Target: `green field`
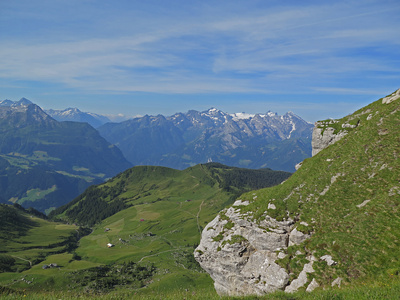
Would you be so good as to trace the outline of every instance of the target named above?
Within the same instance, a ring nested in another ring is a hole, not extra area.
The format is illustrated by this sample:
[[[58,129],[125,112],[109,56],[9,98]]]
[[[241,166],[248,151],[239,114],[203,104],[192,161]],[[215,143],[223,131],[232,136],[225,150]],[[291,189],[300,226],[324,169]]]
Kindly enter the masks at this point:
[[[3,259],[10,259],[14,261],[10,265],[10,269],[15,272],[22,272],[28,269],[33,268],[41,261],[53,253],[61,253],[66,251],[77,238],[78,227],[73,225],[69,225],[47,221],[19,210],[13,207],[1,204],[0,208],[2,233],[1,232],[0,256],[3,255]],[[0,278],[5,278],[4,273],[0,273]],[[10,273],[12,277],[19,273]],[[5,271],[3,268],[1,271]]]
[[[31,291],[60,291],[69,290],[90,293],[133,289],[137,292],[146,292],[169,293],[189,290],[194,291],[205,290],[208,294],[216,296],[209,275],[202,270],[194,259],[193,252],[199,242],[201,233],[206,224],[211,221],[220,210],[231,204],[241,192],[262,186],[276,184],[287,178],[291,173],[263,170],[251,170],[232,168],[217,164],[195,166],[183,171],[160,167],[135,167],[100,185],[89,188],[86,192],[69,204],[54,211],[51,216],[76,225],[90,226],[91,233],[81,238],[77,247],[62,250],[62,246],[52,249],[48,248],[32,255],[40,255],[40,263],[33,263],[31,268],[18,273],[0,273],[0,285],[15,289],[25,289]],[[67,238],[60,232],[65,229],[65,234],[80,227],[73,225],[61,225],[38,219],[38,226],[30,228],[25,237],[40,244],[45,240],[50,244],[57,244],[58,239]],[[126,264],[143,275],[135,277],[129,272],[125,275],[119,274]],[[42,269],[43,265],[56,264],[56,268]],[[53,228],[49,227],[45,224],[53,224]],[[103,214],[111,210],[111,214]],[[13,251],[10,247],[6,252]],[[110,242],[113,246],[107,247]]]

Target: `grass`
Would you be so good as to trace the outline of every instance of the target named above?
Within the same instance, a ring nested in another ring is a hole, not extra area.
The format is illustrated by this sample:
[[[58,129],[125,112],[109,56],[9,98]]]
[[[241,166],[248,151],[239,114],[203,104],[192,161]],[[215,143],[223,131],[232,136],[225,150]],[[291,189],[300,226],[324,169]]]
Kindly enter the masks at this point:
[[[312,158],[305,160],[301,168],[287,180],[284,184],[243,195],[242,199],[252,202],[249,206],[241,208],[243,212],[250,211],[255,219],[262,218],[265,212],[278,219],[285,219],[288,215],[292,218],[309,224],[312,237],[300,246],[288,247],[287,253],[299,250],[308,255],[312,254],[318,258],[326,254],[331,255],[338,264],[332,267],[323,262],[314,263],[315,273],[311,274],[322,284],[329,285],[336,277],[343,277],[347,283],[351,283],[361,278],[365,280],[383,278],[389,273],[398,273],[400,269],[400,219],[398,218],[400,206],[399,195],[400,188],[399,179],[400,170],[398,128],[400,121],[400,106],[397,100],[387,105],[377,101],[334,124],[359,122],[357,127],[352,129],[343,139],[325,149]],[[300,272],[302,264],[297,267],[294,257],[291,265],[296,273]],[[268,203],[274,203],[277,210],[268,210]],[[363,207],[359,205],[369,200]]]
[[[194,259],[193,252],[199,242],[202,229],[222,209],[233,202],[237,187],[231,193],[222,188],[218,182],[223,180],[222,175],[215,170],[200,165],[183,171],[159,167],[136,167],[97,187],[102,192],[91,191],[111,204],[115,197],[123,200],[129,207],[110,216],[95,225],[90,234],[80,239],[79,246],[70,253],[57,253],[62,251],[62,246],[56,249],[40,251],[42,261],[30,269],[17,274],[7,273],[0,276],[0,284],[15,288],[23,288],[33,291],[70,289],[72,283],[67,280],[74,276],[82,276],[83,282],[86,274],[71,275],[76,271],[101,266],[132,262],[147,266],[153,265],[157,268],[152,281],[146,282],[147,290],[169,293],[179,289],[209,288],[213,285],[209,275],[202,270]],[[55,245],[58,234],[55,230],[49,235],[42,225],[30,231],[31,241],[37,241],[38,245],[45,241]],[[60,268],[42,270],[42,265],[56,263]],[[65,230],[78,227],[71,225],[58,225],[54,229]],[[24,276],[30,277],[32,282],[28,285],[20,279]],[[75,290],[85,291],[86,286],[74,286]],[[78,202],[70,204],[69,209],[77,208]],[[65,212],[56,217],[66,218]],[[109,249],[108,243],[115,245]],[[24,257],[28,257],[26,252]]]
[[[52,291],[32,292],[21,290],[17,291],[13,290],[7,290],[7,288],[0,289],[0,299],[30,299],[34,300],[61,299],[97,299],[101,300],[132,299],[144,300],[157,299],[169,299],[173,300],[178,299],[199,299],[216,300],[233,299],[256,300],[264,299],[269,300],[339,300],[382,299],[398,299],[400,292],[400,283],[399,278],[392,278],[385,282],[374,282],[360,283],[356,286],[339,288],[330,288],[326,290],[318,289],[310,293],[302,291],[290,294],[279,291],[268,295],[262,296],[230,297],[221,297],[216,294],[212,286],[196,286],[186,289],[172,289],[172,290],[160,288],[153,290],[144,289],[134,290],[119,290],[106,294],[96,294],[60,291]],[[184,279],[178,276],[175,281]],[[174,279],[169,284],[174,286]]]
[[[54,185],[50,188],[45,190],[42,190],[37,188],[26,191],[26,197],[24,197],[18,200],[17,202],[18,204],[22,204],[26,201],[34,201],[42,199],[45,196],[53,192],[58,188],[56,187],[58,186]]]

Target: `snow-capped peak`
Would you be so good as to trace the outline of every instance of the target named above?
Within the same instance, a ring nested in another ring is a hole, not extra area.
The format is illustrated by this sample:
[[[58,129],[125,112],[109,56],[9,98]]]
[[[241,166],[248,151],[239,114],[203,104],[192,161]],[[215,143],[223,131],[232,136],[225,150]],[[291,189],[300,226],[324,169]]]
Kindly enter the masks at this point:
[[[72,115],[81,113],[81,111],[77,108],[67,108],[67,109],[60,111],[59,110],[60,115]]]
[[[0,106],[10,106],[14,104],[14,101],[13,101],[6,99],[1,101],[0,102]]]
[[[34,103],[31,102],[31,101],[25,98],[21,98],[18,102],[15,103],[15,105],[22,106],[26,106]]]
[[[211,108],[207,111],[211,113],[219,112],[221,111],[215,108]]]
[[[225,115],[225,113],[220,110],[216,108],[211,108],[206,111],[202,112],[202,115],[211,116],[221,115]]]

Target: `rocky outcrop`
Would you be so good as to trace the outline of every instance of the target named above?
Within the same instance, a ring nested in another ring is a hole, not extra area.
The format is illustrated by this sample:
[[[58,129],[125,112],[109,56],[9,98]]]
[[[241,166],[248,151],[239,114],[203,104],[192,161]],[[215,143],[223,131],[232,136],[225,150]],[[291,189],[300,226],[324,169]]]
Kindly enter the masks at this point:
[[[312,137],[312,156],[316,155],[318,153],[330,145],[333,144],[344,137],[348,132],[346,130],[342,130],[337,133],[335,133],[335,128],[327,126],[329,127],[319,127],[322,123],[317,121],[316,125],[313,130]],[[333,119],[332,122],[334,122]]]
[[[267,215],[261,221],[256,223],[247,215],[240,213],[239,206],[248,204],[238,200],[232,207],[221,213],[203,229],[201,241],[194,254],[196,259],[212,278],[217,292],[221,295],[235,296],[252,294],[261,295],[278,290],[283,290],[289,285],[289,275],[286,269],[277,264],[276,260],[285,257],[284,250],[291,244],[301,243],[310,236],[296,230],[294,220],[278,221]]]
[[[398,121],[400,90],[342,119],[317,122],[314,129],[312,144],[314,157],[298,165],[299,171],[294,173],[284,184],[272,188],[242,195],[251,203],[236,202],[234,206],[224,211],[205,228],[201,242],[195,253],[196,259],[215,281],[215,287],[220,295],[260,295],[278,290],[290,293],[301,289],[310,292],[319,287],[323,288],[336,287],[358,281],[364,276],[368,280],[374,278],[376,267],[382,261],[390,261],[395,255],[395,245],[385,246],[382,241],[389,240],[394,233],[395,227],[388,228],[382,218],[374,218],[377,207],[384,210],[390,220],[396,217],[388,203],[395,205],[394,198],[400,194],[400,189],[397,178],[390,173],[399,163],[397,126]],[[345,259],[344,252],[360,258],[375,258],[355,260]],[[371,224],[379,229],[379,234],[370,235]],[[359,240],[365,241],[370,247],[360,247]],[[380,269],[387,270],[393,267],[389,264]],[[312,238],[302,232],[314,234]],[[315,155],[324,148],[324,153]],[[339,152],[337,145],[342,147]]]
[[[307,282],[307,273],[313,273],[314,271],[313,266],[312,268],[313,262],[313,261],[310,262],[304,265],[303,269],[300,273],[297,279],[293,280],[290,285],[289,285],[285,288],[285,292],[291,293],[297,291],[299,288],[304,286]]]
[[[396,90],[395,92],[388,96],[382,99],[382,103],[384,104],[388,104],[398,99],[399,99],[400,95],[400,89]]]

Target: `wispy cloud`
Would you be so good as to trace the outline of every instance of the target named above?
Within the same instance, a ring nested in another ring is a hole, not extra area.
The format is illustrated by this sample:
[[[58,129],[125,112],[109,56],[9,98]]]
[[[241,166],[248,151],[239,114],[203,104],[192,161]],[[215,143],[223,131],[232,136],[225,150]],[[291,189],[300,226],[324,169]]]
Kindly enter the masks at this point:
[[[125,1],[111,6],[108,1],[85,2],[73,0],[70,4],[56,1],[47,1],[40,5],[33,5],[27,1],[0,4],[0,29],[6,29],[0,37],[0,78],[5,82],[4,86],[18,86],[18,82],[50,82],[74,90],[78,93],[122,93],[141,92],[178,94],[203,93],[291,93],[294,89],[300,93],[344,93],[361,95],[380,88],[385,77],[394,81],[399,75],[399,17],[400,5],[393,1],[338,1],[328,4],[312,1],[304,3],[272,4],[256,1],[241,3],[203,1],[190,3],[179,1],[156,5],[140,1]],[[351,80],[355,87],[348,86]]]

